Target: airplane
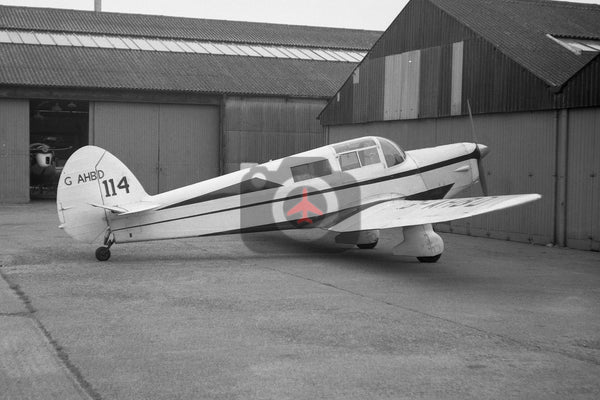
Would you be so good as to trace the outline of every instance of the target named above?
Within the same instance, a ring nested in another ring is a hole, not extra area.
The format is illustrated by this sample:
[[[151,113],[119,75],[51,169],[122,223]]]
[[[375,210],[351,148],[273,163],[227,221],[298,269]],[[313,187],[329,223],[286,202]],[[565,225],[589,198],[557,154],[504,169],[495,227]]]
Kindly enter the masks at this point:
[[[138,180],[126,166],[107,150],[91,145],[80,148],[69,158],[61,173],[57,193],[57,208],[61,229],[78,241],[103,244],[94,253],[99,261],[107,261],[111,255],[110,248],[115,244],[144,241],[293,229],[316,228],[335,235],[335,242],[367,249],[376,247],[381,230],[393,229],[399,243],[393,250],[393,254],[417,257],[420,262],[437,262],[444,250],[443,240],[433,229],[432,224],[469,217],[531,202],[542,198],[539,194],[488,196],[481,160],[490,152],[486,145],[474,143],[457,143],[409,151],[404,151],[392,141],[382,137],[368,136],[321,147],[155,195],[148,195]],[[458,198],[454,197],[480,181],[485,196]],[[303,217],[298,220],[294,217],[301,212]]]

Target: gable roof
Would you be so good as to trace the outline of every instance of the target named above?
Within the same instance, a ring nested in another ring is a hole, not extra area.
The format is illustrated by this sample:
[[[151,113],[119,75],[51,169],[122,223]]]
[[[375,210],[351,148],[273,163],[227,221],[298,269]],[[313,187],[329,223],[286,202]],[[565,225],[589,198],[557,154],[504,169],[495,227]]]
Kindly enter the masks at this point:
[[[600,40],[600,5],[542,0],[428,0],[448,14],[488,41],[503,53],[521,65],[549,85],[555,87],[561,86],[599,54],[592,52],[584,52],[578,55],[562,46],[546,35]]]
[[[379,37],[382,32],[362,30],[246,22],[149,15],[42,8],[6,6],[0,6],[0,27],[9,29],[36,30],[79,33],[86,33],[164,38],[170,38],[242,43],[287,45],[294,46],[336,48],[343,49],[368,50]]]
[[[60,87],[94,89],[118,89],[265,95],[319,98],[327,98],[332,96],[357,63],[351,62],[209,54],[92,47],[14,43],[0,43],[0,85],[35,87]],[[0,6],[0,30],[30,32],[91,34],[124,37],[156,38],[281,46],[296,46],[306,48],[322,48],[367,51],[379,36],[381,32],[342,29],[212,20],[114,13],[4,6]]]

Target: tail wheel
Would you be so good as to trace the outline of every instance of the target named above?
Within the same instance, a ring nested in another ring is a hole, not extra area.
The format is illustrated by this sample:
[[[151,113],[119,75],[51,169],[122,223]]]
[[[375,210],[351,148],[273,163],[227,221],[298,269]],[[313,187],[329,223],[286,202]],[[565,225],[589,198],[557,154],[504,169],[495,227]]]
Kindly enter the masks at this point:
[[[96,249],[95,255],[98,261],[106,261],[110,258],[111,254],[110,249],[107,247],[103,246]]]
[[[437,262],[440,258],[441,256],[441,252],[440,254],[433,256],[427,256],[417,257],[418,260],[422,263],[433,263]]]
[[[378,243],[378,240],[375,241],[371,243],[361,244],[357,244],[357,247],[361,249],[371,249],[375,248]]]

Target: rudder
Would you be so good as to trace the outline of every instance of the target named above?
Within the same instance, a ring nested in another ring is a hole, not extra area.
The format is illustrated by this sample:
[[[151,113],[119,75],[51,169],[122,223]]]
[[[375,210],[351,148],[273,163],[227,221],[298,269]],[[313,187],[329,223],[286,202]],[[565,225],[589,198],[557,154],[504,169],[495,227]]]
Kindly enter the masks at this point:
[[[104,241],[110,227],[109,210],[102,207],[116,207],[141,201],[148,196],[140,183],[130,170],[119,160],[106,150],[95,146],[85,146],[76,151],[68,160],[63,169],[60,178],[57,193],[57,207],[60,223],[60,227],[76,240],[89,243]]]

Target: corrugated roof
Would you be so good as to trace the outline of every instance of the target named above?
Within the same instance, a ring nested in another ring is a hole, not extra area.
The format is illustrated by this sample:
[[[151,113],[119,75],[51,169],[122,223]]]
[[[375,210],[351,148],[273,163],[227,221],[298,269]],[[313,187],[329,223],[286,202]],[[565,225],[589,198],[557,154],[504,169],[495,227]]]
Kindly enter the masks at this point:
[[[354,67],[353,63],[315,61],[176,53],[49,46],[2,44],[0,48],[0,85],[47,87],[148,90],[213,93],[252,94],[320,98],[330,97],[338,88]]]
[[[124,35],[228,42],[283,45],[368,50],[379,37],[382,32],[360,30],[244,22],[133,14],[25,7],[0,6],[0,27],[10,29],[55,31],[115,35]]]
[[[355,63],[198,54],[139,51],[132,50],[52,46],[2,43],[0,47],[0,85],[83,88],[147,90],[266,95],[323,98],[331,96],[354,67]],[[238,43],[342,49],[368,51],[381,32],[369,31],[198,19],[160,16],[22,7],[0,6],[0,29],[14,29],[30,31],[63,32]]]
[[[559,87],[563,85],[582,68],[598,55],[598,53],[584,53],[577,55],[546,36],[547,35],[600,39],[600,5],[540,0],[428,0],[491,43],[502,52],[551,86]]]

